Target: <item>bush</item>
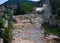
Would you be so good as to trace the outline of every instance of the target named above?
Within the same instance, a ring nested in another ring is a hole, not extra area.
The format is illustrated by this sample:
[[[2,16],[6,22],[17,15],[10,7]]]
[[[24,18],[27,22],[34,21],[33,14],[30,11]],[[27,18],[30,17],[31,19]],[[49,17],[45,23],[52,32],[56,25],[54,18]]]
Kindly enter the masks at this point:
[[[53,34],[51,33],[56,34],[60,35],[60,26],[57,25],[53,26],[55,25],[50,25],[46,22],[41,25],[45,28],[45,30],[46,33],[50,33]]]
[[[3,19],[1,17],[0,22],[0,37],[3,38],[4,42],[5,43],[10,43],[10,42],[12,39],[12,30],[9,28],[5,27],[5,23]]]

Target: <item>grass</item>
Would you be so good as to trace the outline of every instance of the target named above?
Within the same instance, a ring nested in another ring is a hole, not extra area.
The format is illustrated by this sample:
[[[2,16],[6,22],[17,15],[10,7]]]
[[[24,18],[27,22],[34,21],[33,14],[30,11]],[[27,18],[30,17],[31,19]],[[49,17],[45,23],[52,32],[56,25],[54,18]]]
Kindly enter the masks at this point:
[[[60,37],[60,26],[54,25],[56,26],[52,25],[48,25],[50,24],[46,22],[41,25],[45,28],[45,30],[46,33],[54,34],[58,34]]]

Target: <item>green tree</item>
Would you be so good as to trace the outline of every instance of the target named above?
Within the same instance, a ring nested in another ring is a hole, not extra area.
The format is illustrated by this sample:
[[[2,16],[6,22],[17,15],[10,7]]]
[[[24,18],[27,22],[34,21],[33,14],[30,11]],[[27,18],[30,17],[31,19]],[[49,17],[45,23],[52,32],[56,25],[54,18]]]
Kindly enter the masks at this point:
[[[20,2],[19,0],[18,0],[17,7],[17,9],[15,9],[14,15],[20,15],[21,13]]]
[[[33,5],[30,3],[25,3],[21,5],[21,9],[26,13],[31,13],[33,8]]]

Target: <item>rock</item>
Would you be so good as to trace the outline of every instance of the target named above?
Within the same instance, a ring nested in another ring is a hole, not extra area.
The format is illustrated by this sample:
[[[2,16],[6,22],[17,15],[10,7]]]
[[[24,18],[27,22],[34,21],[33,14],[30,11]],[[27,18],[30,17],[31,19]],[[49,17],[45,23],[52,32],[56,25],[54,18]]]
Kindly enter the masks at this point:
[[[52,35],[52,34],[48,36],[53,39],[56,38],[60,38],[56,35]]]
[[[21,21],[24,23],[26,22],[27,23],[31,21],[29,19],[25,19]]]
[[[46,40],[49,41],[52,39],[50,37],[46,37]]]
[[[33,25],[30,23],[24,23],[24,27],[31,27]]]
[[[36,43],[33,41],[28,38],[22,38],[21,41],[23,43]]]
[[[17,33],[16,29],[14,29],[13,34],[13,35],[18,36],[18,31]]]
[[[19,23],[23,20],[20,18],[16,18],[16,22]]]
[[[60,38],[56,35],[50,34],[51,35],[47,34],[46,37],[45,37],[47,42],[50,43],[54,43],[52,42],[56,43],[54,42],[56,41]]]
[[[33,23],[34,22],[42,22],[43,19],[38,17],[36,18],[31,19]]]
[[[46,34],[46,37],[49,37],[49,34]]]
[[[50,41],[51,39],[49,36],[49,34],[46,34],[46,37],[45,37],[47,41]]]

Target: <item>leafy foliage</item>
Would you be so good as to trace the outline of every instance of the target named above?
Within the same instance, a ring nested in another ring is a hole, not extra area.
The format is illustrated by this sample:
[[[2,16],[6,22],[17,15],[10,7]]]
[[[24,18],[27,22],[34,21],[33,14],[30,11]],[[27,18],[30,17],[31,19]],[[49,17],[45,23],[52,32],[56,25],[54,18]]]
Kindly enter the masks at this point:
[[[25,3],[21,5],[21,9],[27,13],[31,13],[33,8],[33,5],[29,3]]]
[[[4,20],[0,18],[0,29],[3,28],[4,28],[4,24],[5,24]]]
[[[0,19],[0,37],[6,40],[7,42],[6,43],[9,43],[11,40],[12,39],[12,32],[10,28],[5,27],[5,23],[4,20],[2,18]],[[4,43],[5,43],[5,42]]]
[[[23,3],[25,4],[18,5],[17,9],[15,9],[14,15],[20,15],[28,13],[28,14],[32,12],[33,6],[32,4],[28,3]]]
[[[54,33],[52,34],[58,34],[60,37],[60,26],[57,25],[53,26],[55,25],[51,25],[46,22],[41,25],[45,28],[45,30],[46,33],[52,33],[50,34]]]

